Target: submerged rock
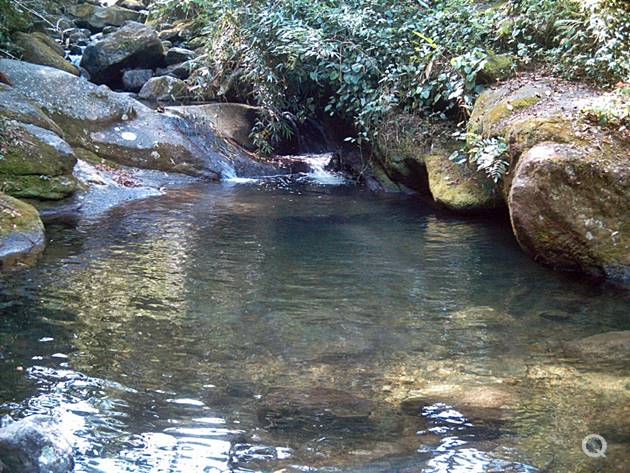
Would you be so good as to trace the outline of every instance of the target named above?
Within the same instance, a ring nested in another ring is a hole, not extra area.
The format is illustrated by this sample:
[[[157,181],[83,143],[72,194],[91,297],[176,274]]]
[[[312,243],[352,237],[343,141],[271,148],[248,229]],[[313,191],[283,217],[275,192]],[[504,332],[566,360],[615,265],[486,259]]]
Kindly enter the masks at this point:
[[[5,473],[68,473],[74,471],[74,463],[71,446],[56,426],[55,420],[49,417],[40,415],[28,417],[13,423],[4,429],[0,429],[0,472]]]
[[[22,33],[20,32],[15,35],[16,44],[21,48],[23,60],[33,63],[53,67],[70,73],[77,76],[80,74],[79,70],[76,66],[65,60],[63,48],[43,33]]]
[[[0,269],[6,269],[21,264],[31,264],[43,252],[45,245],[44,227],[38,215],[37,210],[30,205],[4,194],[0,193]],[[2,437],[0,432],[0,459],[2,459]]]
[[[155,69],[164,65],[164,52],[162,44],[155,30],[149,26],[134,22],[128,22],[121,28],[87,47],[81,60],[81,67],[85,68],[89,73],[92,81],[98,84],[119,84],[122,78],[123,70],[130,69],[141,69],[146,68]]]
[[[340,429],[363,429],[369,427],[369,419],[373,406],[372,402],[362,398],[358,398],[346,392],[327,388],[296,389],[288,388],[280,388],[273,391],[263,398],[258,409],[258,418],[270,428],[289,429],[313,429],[317,430]]]
[[[502,421],[513,415],[513,409],[519,401],[519,394],[512,388],[502,385],[465,386],[457,385],[433,385],[402,401],[401,409],[409,415],[420,415],[424,409],[439,404],[444,404],[452,407],[463,414],[466,418],[475,421]]]
[[[572,341],[565,344],[565,348],[571,354],[583,358],[587,358],[595,363],[604,361],[623,362],[630,361],[630,331],[613,331],[595,335],[582,339]]]

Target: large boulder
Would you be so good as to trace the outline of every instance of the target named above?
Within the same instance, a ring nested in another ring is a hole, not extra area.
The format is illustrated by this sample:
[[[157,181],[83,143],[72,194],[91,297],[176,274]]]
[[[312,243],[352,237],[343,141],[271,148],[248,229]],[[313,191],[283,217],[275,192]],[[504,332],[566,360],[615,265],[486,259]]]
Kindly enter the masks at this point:
[[[19,265],[30,264],[41,254],[45,247],[45,241],[44,228],[36,209],[30,205],[9,196],[0,193],[0,269],[6,269]],[[0,462],[4,460],[3,455],[3,433],[0,429]]]
[[[149,26],[134,22],[128,22],[121,28],[87,47],[81,60],[81,64],[89,73],[92,81],[99,84],[119,84],[122,78],[123,70],[148,68],[153,69],[164,66],[164,53],[163,46],[155,30]]]
[[[185,62],[191,60],[195,59],[198,55],[194,51],[183,48],[175,47],[168,50],[166,54],[165,60],[167,65],[173,65]]]
[[[68,72],[74,75],[80,75],[80,71],[76,66],[65,60],[63,48],[43,33],[24,33],[18,32],[15,36],[16,43],[22,51],[22,59],[31,63],[49,66]]]
[[[605,276],[622,281],[630,282],[630,171],[627,150],[621,144],[617,146],[603,145],[600,149],[574,144],[561,144],[548,142],[534,146],[521,157],[515,170],[509,195],[509,207],[514,232],[521,246],[538,261],[559,269],[582,271],[597,277]]]
[[[182,99],[187,96],[187,86],[185,82],[174,77],[165,76],[151,78],[147,81],[139,92],[139,97],[146,100],[166,102],[174,102]]]
[[[260,108],[243,104],[231,103],[211,103],[213,104],[171,107],[168,110],[188,119],[202,126],[210,126],[220,135],[232,141],[242,147],[251,150],[256,149],[251,136]]]
[[[82,28],[87,28],[94,32],[100,32],[105,26],[114,26],[119,27],[129,21],[139,21],[143,16],[137,11],[117,6],[102,7],[88,3],[84,3],[72,6],[68,9],[68,13],[75,18],[75,23]]]
[[[105,86],[97,86],[83,79],[55,69],[12,60],[0,60],[0,69],[12,82],[15,90],[28,98],[51,118],[63,130],[65,139],[70,145],[87,149],[101,157],[120,163],[143,168],[176,171],[213,178],[242,176],[247,177],[277,174],[283,171],[274,163],[260,162],[219,136],[209,127],[200,125],[170,113],[160,113],[145,106],[127,95],[113,92]]]
[[[0,430],[0,472],[5,473],[71,473],[74,469],[74,463],[71,446],[52,418],[38,415],[29,417],[11,424],[7,427]]]

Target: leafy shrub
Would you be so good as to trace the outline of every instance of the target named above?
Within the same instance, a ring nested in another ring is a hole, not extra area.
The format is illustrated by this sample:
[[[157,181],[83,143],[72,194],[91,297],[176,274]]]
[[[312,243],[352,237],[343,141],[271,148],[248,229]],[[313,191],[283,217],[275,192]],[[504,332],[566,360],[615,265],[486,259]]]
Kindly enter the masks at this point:
[[[155,0],[152,15],[157,18],[175,17],[193,19],[208,39],[208,83],[220,84],[237,76],[242,100],[262,106],[265,111],[256,127],[255,141],[263,151],[270,151],[275,139],[291,133],[293,123],[319,113],[335,114],[355,126],[357,133],[351,140],[363,141],[373,139],[383,118],[395,111],[411,113],[434,119],[465,120],[477,94],[482,90],[478,78],[490,51],[514,51],[524,63],[543,60],[565,75],[573,77],[588,76],[607,82],[626,79],[630,74],[628,49],[630,22],[625,0],[513,0],[497,8],[486,8],[483,3],[471,0]],[[203,83],[195,83],[195,90],[203,90]]]
[[[477,171],[483,172],[496,183],[500,181],[507,171],[509,167],[509,161],[507,160],[508,146],[505,140],[501,137],[484,138],[478,135],[470,133],[456,133],[456,137],[462,140],[466,140],[467,144],[463,150],[457,150],[450,155],[449,159],[459,164],[463,164],[467,163],[474,167]]]

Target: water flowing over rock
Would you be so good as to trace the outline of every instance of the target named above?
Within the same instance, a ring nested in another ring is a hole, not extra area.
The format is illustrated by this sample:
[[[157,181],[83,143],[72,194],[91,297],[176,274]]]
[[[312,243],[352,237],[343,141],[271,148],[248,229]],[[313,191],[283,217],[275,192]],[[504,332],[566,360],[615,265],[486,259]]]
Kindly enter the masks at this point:
[[[81,60],[81,64],[89,73],[92,81],[99,84],[117,84],[121,81],[123,70],[147,68],[153,69],[164,66],[164,52],[162,44],[155,30],[149,26],[135,22],[128,22],[121,28],[87,47]]]
[[[71,473],[74,469],[74,462],[70,445],[56,427],[54,419],[44,416],[32,416],[11,424],[7,427],[0,430],[0,472],[5,473]]]
[[[0,193],[0,268],[4,269],[20,265],[32,263],[44,251],[45,243],[44,228],[36,209],[30,205],[4,194]]]

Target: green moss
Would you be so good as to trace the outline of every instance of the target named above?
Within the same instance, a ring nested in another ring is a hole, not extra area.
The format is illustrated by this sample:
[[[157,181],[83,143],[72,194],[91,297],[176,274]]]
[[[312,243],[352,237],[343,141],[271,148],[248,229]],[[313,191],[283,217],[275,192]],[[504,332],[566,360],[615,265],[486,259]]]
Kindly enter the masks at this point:
[[[77,190],[78,186],[76,179],[72,176],[61,176],[51,177],[43,175],[34,175],[16,176],[0,175],[0,191],[11,195],[15,197],[51,200],[59,200],[69,196]]]
[[[0,193],[0,238],[4,238],[8,235],[17,231],[24,232],[36,231],[43,228],[37,210],[32,206],[10,196]]]
[[[492,83],[509,78],[513,73],[516,67],[516,63],[513,55],[509,54],[490,54],[487,59],[487,61],[483,68],[480,72],[478,78],[481,83],[491,84]]]
[[[474,213],[488,210],[498,207],[500,199],[491,181],[461,165],[451,162],[444,153],[428,155],[425,159],[431,193],[435,201],[454,211],[466,213]]]
[[[69,62],[65,60],[62,54],[59,54],[59,51],[54,43],[50,44],[52,40],[48,39],[44,40],[41,36],[37,36],[36,34],[16,33],[16,44],[23,50],[22,59],[28,62],[53,67],[77,76],[79,75],[79,69]]]

